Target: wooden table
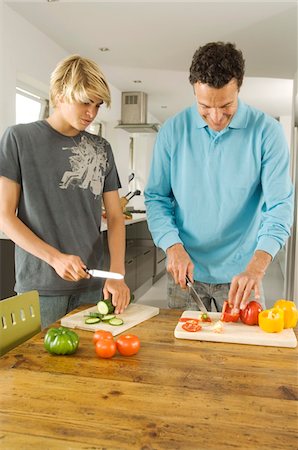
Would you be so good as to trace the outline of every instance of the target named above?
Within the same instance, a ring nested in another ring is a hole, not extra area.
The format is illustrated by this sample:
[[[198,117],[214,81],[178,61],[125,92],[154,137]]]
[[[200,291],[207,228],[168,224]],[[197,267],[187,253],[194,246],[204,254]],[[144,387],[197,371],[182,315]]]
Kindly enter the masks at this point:
[[[173,310],[161,310],[159,315],[135,327],[130,331],[139,336],[142,346],[138,354],[132,357],[116,356],[109,360],[100,359],[95,355],[91,332],[77,330],[81,340],[79,349],[76,354],[67,356],[52,356],[43,349],[44,331],[0,358],[0,448],[6,450],[49,449],[86,449],[149,450],[153,449],[218,450],[236,449],[273,450],[289,449],[297,450],[297,397],[297,349],[280,348],[181,340],[175,339],[173,333],[181,312]]]

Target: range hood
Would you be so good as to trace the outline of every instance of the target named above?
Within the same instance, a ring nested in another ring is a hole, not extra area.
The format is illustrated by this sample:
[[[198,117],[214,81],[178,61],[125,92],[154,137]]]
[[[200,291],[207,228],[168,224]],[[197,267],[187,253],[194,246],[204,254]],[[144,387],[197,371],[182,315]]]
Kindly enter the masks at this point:
[[[158,132],[159,128],[159,123],[147,123],[147,94],[143,92],[122,92],[121,116],[121,120],[116,127],[124,130],[130,133],[153,133]]]

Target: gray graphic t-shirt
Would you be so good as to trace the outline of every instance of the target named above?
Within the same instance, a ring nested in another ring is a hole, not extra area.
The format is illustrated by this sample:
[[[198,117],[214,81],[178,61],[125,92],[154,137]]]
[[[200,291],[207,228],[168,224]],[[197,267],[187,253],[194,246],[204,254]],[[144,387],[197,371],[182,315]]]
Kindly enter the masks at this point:
[[[45,120],[32,123],[13,126],[6,130],[0,142],[0,176],[4,176],[21,184],[21,194],[17,216],[38,236],[49,244],[65,253],[77,255],[91,268],[101,268],[103,259],[102,237],[100,232],[102,192],[117,190],[121,186],[110,145],[105,139],[83,131],[74,137],[65,136],[56,131]],[[99,288],[97,279],[72,282],[64,280],[58,276],[52,267],[16,246],[16,292],[22,292],[36,288],[42,295],[66,295],[90,288]]]

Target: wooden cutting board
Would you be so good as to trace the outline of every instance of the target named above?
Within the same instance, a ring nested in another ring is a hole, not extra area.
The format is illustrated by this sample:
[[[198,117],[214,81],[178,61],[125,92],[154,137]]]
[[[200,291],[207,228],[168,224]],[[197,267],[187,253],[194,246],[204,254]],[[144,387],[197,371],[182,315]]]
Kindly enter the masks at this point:
[[[185,331],[182,327],[183,323],[178,322],[173,335],[177,338],[184,339],[206,341],[232,343],[246,344],[268,346],[284,347],[295,348],[297,345],[297,340],[293,329],[286,329],[279,333],[269,333],[265,332],[259,327],[246,325],[239,321],[236,323],[224,323],[224,331],[221,333],[216,333],[210,329],[210,325],[205,326],[198,332],[191,332]],[[184,311],[181,317],[198,318],[198,311]],[[214,323],[220,319],[221,313],[208,313]]]
[[[122,314],[118,314],[117,317],[121,318],[125,322],[120,326],[113,326],[108,324],[104,322],[100,322],[92,325],[85,324],[86,315],[90,312],[98,312],[97,305],[61,319],[61,325],[66,327],[73,328],[78,328],[80,329],[94,332],[95,330],[100,329],[110,331],[114,336],[119,334],[135,326],[140,323],[153,317],[159,314],[159,308],[151,306],[139,304],[130,304],[127,308]]]

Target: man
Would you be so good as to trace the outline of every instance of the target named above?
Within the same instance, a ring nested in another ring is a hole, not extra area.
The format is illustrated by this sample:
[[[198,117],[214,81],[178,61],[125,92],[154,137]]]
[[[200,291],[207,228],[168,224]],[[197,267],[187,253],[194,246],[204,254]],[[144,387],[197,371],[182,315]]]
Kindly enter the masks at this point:
[[[186,290],[186,275],[190,278],[209,311],[214,301],[216,310],[220,311],[226,298],[235,311],[244,308],[252,294],[262,302],[261,282],[271,261],[284,244],[290,233],[293,204],[293,189],[289,175],[289,152],[280,124],[274,119],[242,102],[238,97],[244,74],[244,60],[241,52],[232,43],[214,42],[200,47],[193,56],[189,79],[193,87],[196,100],[195,104],[166,121],[157,136],[149,179],[145,192],[149,226],[156,244],[167,253],[167,269],[174,279],[168,283],[169,307],[199,309]]]
[[[108,239],[110,258],[110,270],[124,274],[125,230],[118,192],[120,183],[111,148],[107,140],[84,131],[94,119],[102,103],[110,104],[110,91],[104,76],[97,65],[89,59],[74,55],[60,62],[51,76],[50,95],[53,111],[48,119],[28,124],[21,124],[8,128],[0,141],[0,228],[16,245],[16,279],[15,292],[20,293],[36,288],[40,296],[42,327],[47,326],[81,304],[96,303],[102,298],[102,284],[98,279],[90,277],[86,269],[101,268],[103,261],[103,245],[100,231],[101,221],[102,199],[107,213]],[[103,291],[105,299],[111,294],[117,312],[122,312],[129,303],[130,293],[124,281],[107,279]]]

